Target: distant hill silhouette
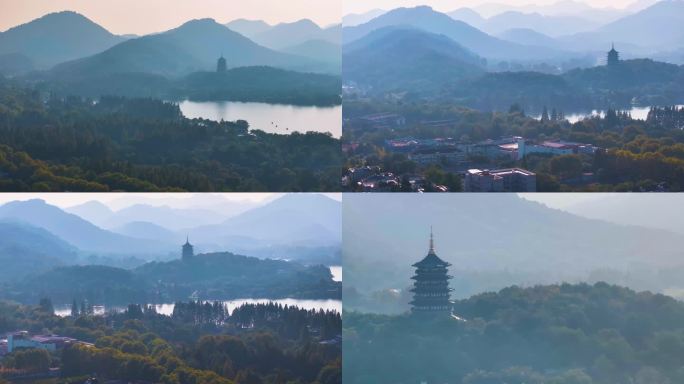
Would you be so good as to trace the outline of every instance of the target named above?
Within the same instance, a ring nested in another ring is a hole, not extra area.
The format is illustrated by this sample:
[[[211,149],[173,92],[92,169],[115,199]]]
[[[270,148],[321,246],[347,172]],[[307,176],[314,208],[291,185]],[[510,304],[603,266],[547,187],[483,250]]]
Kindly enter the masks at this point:
[[[252,39],[259,44],[274,49],[278,50],[295,45],[300,44],[306,41],[316,39],[332,42],[339,42],[339,36],[328,33],[312,21],[308,19],[304,19],[290,23],[284,23],[278,24],[262,32],[252,35]]]
[[[225,220],[225,214],[210,209],[176,208],[165,205],[161,206],[139,203],[114,211],[105,205],[97,201],[90,201],[73,207],[66,208],[65,211],[76,214],[102,228],[119,228],[133,222],[145,222],[155,224],[171,230],[177,230],[190,226],[214,223]],[[231,201],[221,202],[223,206],[233,205],[232,209],[239,213],[251,207],[247,204],[239,204]]]
[[[283,48],[282,51],[291,54],[310,58],[316,60],[326,62],[339,67],[341,65],[342,57],[341,59],[342,51],[341,46],[332,42],[320,39],[312,39],[289,47]]]
[[[368,22],[374,18],[380,16],[387,11],[380,9],[374,9],[367,12],[361,13],[355,13],[344,15],[342,19],[342,25],[345,27],[350,26],[354,26]]]
[[[470,8],[463,7],[447,13],[447,15],[456,20],[462,21],[476,28],[480,29],[487,19],[483,17],[477,12]]]
[[[190,237],[199,241],[218,241],[227,235],[246,237],[259,240],[265,245],[287,244],[303,246],[328,246],[341,244],[340,230],[341,203],[326,196],[315,194],[288,194],[270,203],[228,219],[221,224],[198,227],[190,230]]]
[[[512,28],[504,31],[498,34],[497,37],[509,41],[521,44],[537,46],[550,47],[558,46],[558,42],[553,38],[531,29],[525,28]]]
[[[580,17],[567,15],[558,15],[554,16],[544,15],[537,13],[524,13],[516,11],[508,11],[492,17],[481,24],[481,29],[488,33],[496,35],[508,29],[517,28],[527,28],[549,36],[558,36],[587,31],[599,27],[601,23],[584,19]]]
[[[684,0],[665,0],[657,2],[651,6],[636,13],[624,17],[597,29],[587,32],[564,37],[563,42],[574,49],[605,49],[611,42],[615,42],[618,46],[636,46],[641,48],[641,52],[656,52],[660,50],[667,50],[684,46],[684,29],[680,26],[684,25]]]
[[[316,63],[311,60],[274,51],[258,45],[247,38],[210,19],[202,19],[188,22],[179,27],[166,32],[130,40],[90,57],[61,64],[52,71],[55,77],[75,77],[82,78],[90,76],[126,73],[141,73],[171,77],[176,77],[197,71],[214,70],[219,56],[223,55],[226,59],[229,68],[254,65],[262,65],[301,70],[316,70]]]
[[[92,55],[103,51],[127,39],[126,38],[114,35],[82,15],[74,12],[66,11],[57,13],[51,13],[25,24],[20,25],[0,33],[0,54],[18,53],[26,56],[39,68],[48,68],[59,63]]]
[[[260,20],[237,19],[232,21],[225,24],[225,26],[232,30],[241,34],[246,37],[251,38],[256,35],[269,29],[273,27],[265,22]]]
[[[129,237],[139,239],[145,239],[159,241],[165,243],[180,243],[182,236],[159,225],[153,223],[140,221],[133,221],[111,230],[114,232]]]
[[[353,27],[347,27],[343,29],[343,42],[349,43],[362,37],[377,29],[389,26],[410,26],[424,30],[428,32],[445,35],[466,48],[488,59],[512,59],[529,60],[556,57],[564,52],[547,48],[531,47],[502,40],[489,35],[461,21],[453,19],[445,14],[438,12],[427,6],[420,6],[413,8],[401,8],[395,9],[364,24]]]
[[[162,245],[148,241],[135,239],[104,230],[75,215],[67,213],[55,206],[50,205],[42,200],[30,200],[28,201],[16,201],[0,206],[0,219],[19,221],[44,229],[82,250],[96,252],[109,255],[129,256],[165,253],[166,248]]]
[[[419,29],[387,27],[375,31],[347,45],[344,50],[343,69],[345,79],[372,86],[376,90],[404,90],[410,92],[430,92],[461,79],[478,76],[484,73],[485,61],[467,49],[445,36],[429,33]]]
[[[45,230],[23,223],[3,219],[0,223],[0,261],[3,271],[0,275],[0,282],[17,280],[29,274],[42,272],[57,266],[78,262],[79,253],[76,248]]]

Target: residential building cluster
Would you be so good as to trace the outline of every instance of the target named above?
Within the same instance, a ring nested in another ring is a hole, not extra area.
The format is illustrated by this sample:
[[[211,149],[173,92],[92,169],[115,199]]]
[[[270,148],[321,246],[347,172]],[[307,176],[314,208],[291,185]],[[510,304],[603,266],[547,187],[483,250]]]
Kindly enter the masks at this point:
[[[467,162],[470,157],[478,156],[487,158],[489,160],[521,160],[525,157],[532,154],[545,154],[553,156],[571,154],[593,154],[598,148],[593,145],[559,140],[537,142],[516,136],[497,139],[491,139],[475,143],[466,143],[450,138],[416,139],[411,137],[396,139],[386,140],[384,146],[387,151],[394,153],[405,153],[410,160],[422,165],[441,164],[445,165],[463,163]]]
[[[385,172],[378,166],[362,166],[364,167],[349,168],[342,179],[342,184],[344,188],[355,191],[364,192],[391,192],[401,190],[409,190],[415,192],[421,192],[428,190],[439,192],[449,192],[447,187],[429,182],[424,176],[418,175],[396,175],[391,172]]]

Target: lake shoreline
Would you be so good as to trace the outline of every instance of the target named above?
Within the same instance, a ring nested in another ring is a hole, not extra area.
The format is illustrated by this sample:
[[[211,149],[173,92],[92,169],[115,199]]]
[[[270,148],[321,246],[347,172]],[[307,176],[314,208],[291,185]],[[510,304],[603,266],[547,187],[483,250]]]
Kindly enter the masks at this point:
[[[342,133],[342,104],[330,107],[306,106],[300,106],[289,104],[274,104],[259,102],[251,102],[229,101],[222,102],[208,101],[202,102],[185,99],[181,101],[168,101],[177,105],[185,118],[190,119],[203,119],[218,122],[244,120],[249,124],[249,130],[259,130],[272,134],[290,134],[294,132],[303,133],[311,132],[328,133],[336,138],[340,138]]]
[[[289,297],[275,299],[269,298],[241,298],[226,300],[218,300],[202,299],[201,302],[206,303],[220,302],[227,306],[230,311],[245,304],[255,304],[274,303],[296,307],[308,310],[317,310],[321,309],[326,310],[332,310],[342,313],[342,299],[298,299]],[[150,303],[141,304],[137,303],[119,304],[96,304],[92,306],[95,310],[95,315],[103,315],[112,311],[117,312],[123,312],[130,305],[154,306],[158,313],[171,316],[175,303]],[[54,306],[56,315],[60,317],[70,316],[72,304],[60,304]]]

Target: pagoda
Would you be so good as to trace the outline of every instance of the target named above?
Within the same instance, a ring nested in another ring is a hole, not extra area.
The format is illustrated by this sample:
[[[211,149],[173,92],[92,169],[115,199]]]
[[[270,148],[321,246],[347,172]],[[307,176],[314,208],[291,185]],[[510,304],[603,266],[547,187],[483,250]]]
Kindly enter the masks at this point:
[[[451,264],[444,261],[436,255],[434,248],[434,239],[431,227],[429,249],[428,254],[420,261],[412,265],[416,268],[416,273],[412,278],[414,281],[414,287],[410,290],[414,293],[414,297],[411,303],[413,313],[444,312],[450,313],[452,309],[452,304],[450,301],[450,293],[451,289],[448,285],[448,280],[452,278],[448,273],[448,268]]]
[[[227,62],[225,58],[223,57],[223,53],[219,59],[218,58],[217,64],[217,68],[216,72],[221,73],[223,73],[227,71]]]
[[[608,66],[614,66],[618,64],[619,62],[619,52],[614,48],[614,44],[611,45],[611,50],[607,52],[607,57],[606,62]]]
[[[186,238],[186,242],[182,247],[182,260],[188,260],[193,258],[194,256],[194,248],[189,242],[189,238]]]

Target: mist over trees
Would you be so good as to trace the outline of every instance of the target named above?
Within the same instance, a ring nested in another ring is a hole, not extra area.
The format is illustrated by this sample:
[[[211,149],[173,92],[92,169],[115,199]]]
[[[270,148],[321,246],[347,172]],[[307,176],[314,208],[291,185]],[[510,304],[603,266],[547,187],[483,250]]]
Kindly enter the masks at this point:
[[[682,380],[682,364],[684,304],[666,296],[644,292],[638,293],[625,288],[599,283],[573,285],[567,284],[524,288],[512,287],[496,292],[483,293],[455,303],[453,312],[467,321],[458,321],[446,314],[389,316],[344,312],[343,366],[345,383],[398,383],[433,382],[475,384],[511,382],[540,384],[545,383],[576,384],[630,382],[639,383],[668,383]]]

